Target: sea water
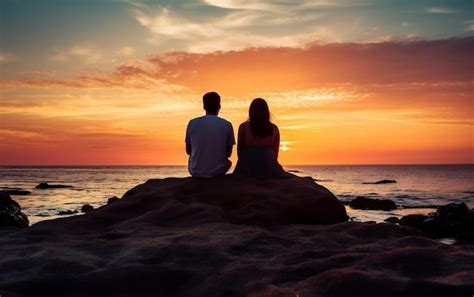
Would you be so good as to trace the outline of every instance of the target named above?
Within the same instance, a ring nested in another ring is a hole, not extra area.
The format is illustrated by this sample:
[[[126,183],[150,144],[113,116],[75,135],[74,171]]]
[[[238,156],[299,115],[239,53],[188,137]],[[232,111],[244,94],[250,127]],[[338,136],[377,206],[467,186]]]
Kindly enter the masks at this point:
[[[474,165],[336,165],[330,166],[309,165],[305,166],[285,166],[285,169],[293,171],[296,175],[313,177],[317,183],[326,187],[345,203],[359,196],[381,199],[390,199],[399,205],[399,209],[387,212],[381,211],[357,210],[346,207],[351,219],[357,221],[381,221],[390,216],[400,216],[411,213],[427,213],[435,211],[435,206],[455,202],[465,202],[470,208],[474,208]],[[0,167],[0,188],[20,188],[32,192],[28,196],[12,196],[22,207],[23,212],[27,214],[32,224],[45,220],[61,217],[58,212],[70,210],[80,212],[81,205],[88,204],[97,207],[107,204],[107,199],[114,196],[120,197],[128,190],[150,179],[172,177],[184,177],[189,176],[186,166],[86,166],[82,167]],[[58,189],[36,189],[35,186],[42,182],[72,185],[74,188]],[[396,181],[396,183],[384,184],[366,184],[386,179]]]

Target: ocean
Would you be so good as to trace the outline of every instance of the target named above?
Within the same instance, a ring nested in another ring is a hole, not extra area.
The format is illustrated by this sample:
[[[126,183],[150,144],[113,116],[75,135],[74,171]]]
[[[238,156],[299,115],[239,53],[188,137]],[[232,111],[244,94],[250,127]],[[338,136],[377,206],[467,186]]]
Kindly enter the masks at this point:
[[[390,216],[400,216],[413,213],[427,213],[435,211],[436,206],[454,202],[465,202],[470,208],[474,208],[474,165],[316,165],[305,166],[285,166],[285,170],[290,170],[301,176],[311,176],[331,191],[343,202],[348,202],[358,196],[382,199],[391,199],[399,205],[399,209],[391,211],[354,210],[346,206],[349,215],[353,221],[374,221],[379,222]],[[114,196],[121,197],[127,190],[150,179],[172,177],[184,177],[189,175],[185,166],[79,166],[57,167],[14,167],[2,166],[0,170],[0,188],[19,188],[31,191],[30,195],[21,196],[17,195],[12,196],[21,206],[24,213],[28,215],[31,224],[64,216],[59,214],[60,211],[75,210],[81,215],[80,210],[83,204],[89,204],[97,208],[107,203],[107,199]],[[72,185],[74,188],[60,189],[34,189],[41,182]],[[396,180],[396,183],[384,184],[365,184],[385,179]]]

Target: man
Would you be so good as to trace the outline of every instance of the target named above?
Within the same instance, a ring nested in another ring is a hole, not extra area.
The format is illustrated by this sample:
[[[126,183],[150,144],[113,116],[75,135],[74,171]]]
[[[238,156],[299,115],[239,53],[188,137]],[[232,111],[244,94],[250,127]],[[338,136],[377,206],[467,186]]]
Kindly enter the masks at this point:
[[[188,168],[191,175],[195,177],[212,177],[225,174],[230,168],[232,163],[228,158],[230,158],[235,140],[232,124],[224,119],[217,117],[220,110],[220,97],[218,93],[214,92],[208,92],[203,97],[203,105],[206,115],[193,119],[188,123],[185,140],[186,144],[186,151],[189,156]]]

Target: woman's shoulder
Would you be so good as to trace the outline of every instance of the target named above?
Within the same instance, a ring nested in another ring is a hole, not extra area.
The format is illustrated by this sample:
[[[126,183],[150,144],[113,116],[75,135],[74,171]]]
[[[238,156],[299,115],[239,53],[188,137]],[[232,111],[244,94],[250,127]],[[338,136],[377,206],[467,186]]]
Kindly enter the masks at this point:
[[[278,131],[279,130],[277,125],[273,123],[271,123],[273,131]]]
[[[239,128],[246,128],[250,126],[250,122],[248,121],[246,121],[242,123],[239,125]]]

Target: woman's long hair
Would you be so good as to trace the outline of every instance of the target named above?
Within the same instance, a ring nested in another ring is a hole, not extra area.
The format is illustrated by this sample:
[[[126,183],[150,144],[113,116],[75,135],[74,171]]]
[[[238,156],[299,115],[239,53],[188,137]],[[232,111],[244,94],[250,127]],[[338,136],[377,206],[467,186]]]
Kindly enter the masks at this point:
[[[273,132],[273,125],[270,120],[270,114],[267,102],[261,98],[257,98],[252,101],[249,110],[249,117],[250,127],[253,135],[260,137],[272,136]]]

